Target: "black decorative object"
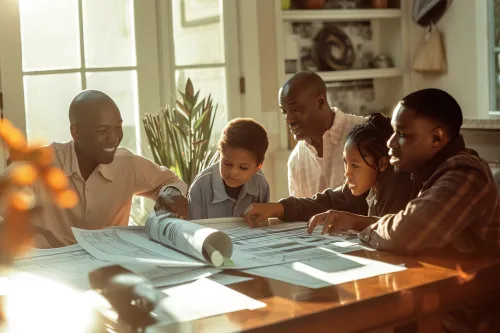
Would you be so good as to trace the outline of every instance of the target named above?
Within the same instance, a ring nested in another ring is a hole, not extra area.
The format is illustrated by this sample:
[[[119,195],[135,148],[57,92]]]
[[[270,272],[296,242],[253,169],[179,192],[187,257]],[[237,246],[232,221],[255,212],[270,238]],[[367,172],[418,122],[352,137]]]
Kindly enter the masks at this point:
[[[314,39],[313,56],[318,66],[318,71],[345,70],[351,68],[355,60],[355,52],[354,47],[350,39],[343,30],[333,23],[325,23],[322,29],[318,33]]]
[[[436,24],[441,18],[451,4],[452,0],[415,0],[413,4],[413,21],[417,24],[423,27],[426,27],[432,24]]]

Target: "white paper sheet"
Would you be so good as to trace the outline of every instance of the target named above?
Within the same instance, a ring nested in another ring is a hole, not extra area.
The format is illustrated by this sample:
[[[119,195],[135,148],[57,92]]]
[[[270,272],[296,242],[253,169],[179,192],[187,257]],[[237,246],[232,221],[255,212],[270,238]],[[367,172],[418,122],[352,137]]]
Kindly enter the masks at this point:
[[[122,263],[148,263],[165,267],[197,267],[208,266],[209,264],[153,241],[151,241],[145,233],[145,227],[141,229],[134,228],[129,230],[121,228],[108,228],[100,230],[88,230],[72,228],[73,232],[78,243],[94,257],[101,260]]]
[[[203,278],[196,281],[179,286],[168,288],[161,291],[167,296],[161,302],[155,311],[158,316],[163,327],[169,324],[190,321],[207,317],[243,310],[252,310],[264,307],[267,305],[251,298],[245,295],[215,282]]]
[[[220,273],[207,277],[207,279],[225,286],[239,283],[252,280],[254,279],[253,277],[243,276],[238,276],[230,275],[222,273]]]
[[[215,229],[175,218],[164,216],[149,216],[145,227],[147,235],[152,239],[168,247],[189,255],[202,261],[211,263],[218,267],[223,264],[225,258],[230,258],[232,254],[233,248],[231,240],[225,233]],[[210,256],[215,252],[214,258]]]
[[[234,266],[220,267],[224,269],[242,269],[246,268],[272,265],[325,256],[326,251],[333,251],[337,253],[344,253],[364,248],[360,245],[361,241],[356,237],[349,237],[321,235],[319,228],[311,235],[306,233],[307,223],[303,222],[275,224],[267,227],[255,228],[250,228],[242,218],[225,218],[223,219],[215,219],[192,221],[208,227],[224,231],[231,238],[234,247],[232,259]],[[132,234],[136,231],[121,230],[117,233],[121,236],[126,233]],[[139,240],[126,239],[137,245]]]
[[[281,238],[290,236],[297,240],[311,244],[330,244],[336,242],[343,242],[347,241],[354,244],[352,249],[347,250],[350,251],[357,250],[361,248],[365,248],[357,237],[358,236],[349,234],[345,235],[321,235],[321,229],[317,227],[311,235],[306,234],[307,222],[273,222],[266,226],[262,226],[258,228],[250,228],[243,218],[231,218],[226,218],[199,220],[191,221],[205,226],[223,231],[230,236],[233,241],[243,241],[249,238],[254,239],[265,235],[266,239],[277,238]]]
[[[338,254],[333,253],[327,256],[280,265],[257,268],[243,271],[244,272],[264,277],[310,288],[315,289],[380,275],[402,271],[407,269],[402,265],[393,265],[373,260],[345,254]]]
[[[30,256],[17,259],[14,263],[14,268],[20,271],[26,272],[50,278],[62,283],[71,285],[77,288],[85,290],[89,289],[88,277],[88,273],[93,270],[106,266],[112,265],[113,263],[99,260],[93,257],[79,245],[73,245],[71,246],[54,249],[46,249],[33,251]],[[208,267],[204,268],[169,268],[157,267],[153,265],[143,265],[125,264],[124,267],[133,271],[143,276],[148,279],[157,287],[163,287],[195,280],[201,277],[207,277],[220,271],[220,270]]]
[[[205,225],[215,229],[221,230],[231,238],[233,245],[233,254],[228,262],[223,265],[220,269],[247,269],[323,257],[328,252],[343,253],[361,249],[359,238],[354,238],[348,241],[345,237],[322,235],[318,229],[311,235],[306,234],[305,223],[284,223],[261,228],[251,228],[240,219],[221,222],[212,221]],[[148,262],[163,266],[176,267],[194,265],[206,265],[206,263],[181,253],[151,240],[139,229],[108,228],[103,230],[84,230],[72,228],[76,239],[87,251],[100,260],[117,262],[140,263]]]

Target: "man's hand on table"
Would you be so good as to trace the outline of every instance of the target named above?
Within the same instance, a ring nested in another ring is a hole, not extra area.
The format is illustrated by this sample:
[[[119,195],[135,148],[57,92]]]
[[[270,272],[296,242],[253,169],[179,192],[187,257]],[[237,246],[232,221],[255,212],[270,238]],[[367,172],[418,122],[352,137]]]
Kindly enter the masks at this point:
[[[307,232],[311,234],[318,225],[323,225],[321,234],[339,234],[351,230],[355,230],[359,231],[374,223],[374,219],[371,217],[359,215],[347,212],[332,210],[315,215],[308,222]]]
[[[171,216],[186,220],[189,218],[188,213],[188,203],[187,199],[177,188],[173,187],[167,187],[158,197],[154,208],[157,216],[165,214],[171,214]]]

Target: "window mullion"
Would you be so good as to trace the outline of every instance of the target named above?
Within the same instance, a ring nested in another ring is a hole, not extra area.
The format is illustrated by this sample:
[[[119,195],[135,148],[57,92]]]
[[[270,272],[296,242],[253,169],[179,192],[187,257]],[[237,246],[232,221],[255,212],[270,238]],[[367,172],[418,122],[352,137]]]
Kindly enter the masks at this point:
[[[83,0],[78,0],[79,22],[80,44],[80,51],[81,65],[80,69],[81,77],[82,90],[86,90],[87,88],[86,70],[85,65],[85,45],[84,41],[83,20]]]

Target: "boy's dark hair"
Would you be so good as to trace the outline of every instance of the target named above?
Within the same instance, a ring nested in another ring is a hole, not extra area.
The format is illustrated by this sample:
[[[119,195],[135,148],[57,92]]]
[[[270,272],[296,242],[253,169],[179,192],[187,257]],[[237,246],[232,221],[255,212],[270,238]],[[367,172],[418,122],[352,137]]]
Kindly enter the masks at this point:
[[[269,144],[267,133],[263,126],[254,120],[249,118],[237,118],[230,121],[222,131],[218,144],[218,148],[220,152],[227,146],[233,148],[243,148],[253,153],[256,157],[257,166],[263,163]]]
[[[379,172],[379,167],[378,163],[381,158],[388,156],[388,151],[387,142],[393,133],[393,129],[391,125],[391,119],[380,113],[373,113],[368,116],[366,123],[354,126],[347,136],[346,141],[350,141],[356,145],[365,163]],[[375,165],[368,163],[367,158],[369,156],[373,158]]]
[[[463,120],[463,116],[461,108],[457,101],[449,94],[443,90],[432,88],[428,88],[413,92],[402,99],[400,104],[406,108],[413,109],[419,114],[435,120],[441,124],[447,132],[451,139],[452,139],[459,135]]]

